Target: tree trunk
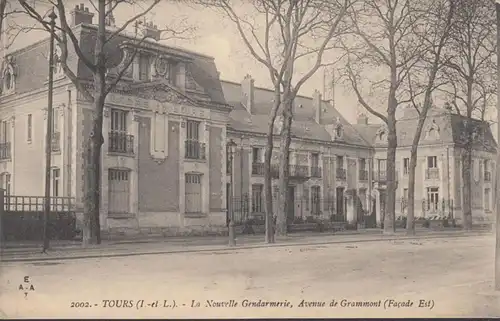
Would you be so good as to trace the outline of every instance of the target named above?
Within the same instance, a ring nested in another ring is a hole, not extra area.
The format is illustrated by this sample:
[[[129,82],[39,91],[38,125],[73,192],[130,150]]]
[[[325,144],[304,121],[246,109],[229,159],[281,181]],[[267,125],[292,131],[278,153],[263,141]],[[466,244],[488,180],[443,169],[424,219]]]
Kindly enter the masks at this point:
[[[462,156],[462,176],[463,182],[462,186],[463,206],[463,229],[468,231],[472,229],[472,202],[471,195],[472,177],[474,170],[471,166],[472,160],[472,151],[471,144],[466,144]]]
[[[289,210],[289,206],[294,206],[293,204],[289,204],[288,199],[289,168],[289,153],[291,141],[292,107],[292,103],[288,98],[284,102],[283,114],[284,118],[280,138],[280,154],[279,177],[279,185],[278,212],[276,232],[277,236],[287,236],[287,216]]]
[[[266,235],[265,239],[266,243],[275,243],[274,230],[273,199],[272,190],[272,186],[271,163],[274,144],[274,125],[280,103],[280,96],[279,85],[275,90],[273,106],[268,125],[267,141],[265,150],[264,171],[264,184],[266,208],[266,212],[265,229]]]
[[[385,207],[384,228],[384,234],[391,234],[395,233],[395,216],[396,190],[397,186],[396,175],[396,168],[395,164],[396,158],[397,140],[395,115],[389,114],[388,120],[388,138],[387,161],[387,167],[386,172],[387,178],[387,190]]]

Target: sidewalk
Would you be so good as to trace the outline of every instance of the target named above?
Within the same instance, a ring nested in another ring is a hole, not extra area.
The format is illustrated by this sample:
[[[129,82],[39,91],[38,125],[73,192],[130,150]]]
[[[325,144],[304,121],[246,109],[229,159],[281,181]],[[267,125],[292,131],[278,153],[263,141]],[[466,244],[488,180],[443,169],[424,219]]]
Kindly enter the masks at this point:
[[[99,245],[94,245],[82,249],[80,242],[70,241],[52,241],[50,250],[46,254],[41,253],[40,243],[4,244],[0,254],[2,262],[26,262],[73,259],[117,257],[152,254],[182,253],[236,250],[269,247],[291,246],[367,242],[415,239],[444,238],[462,237],[484,235],[492,235],[491,232],[480,230],[469,232],[458,230],[435,231],[426,229],[417,229],[415,237],[407,237],[404,230],[398,231],[393,235],[383,235],[380,229],[369,229],[365,230],[340,232],[334,234],[312,232],[294,233],[282,238],[278,238],[274,244],[265,244],[263,235],[237,235],[236,247],[228,247],[228,237],[187,237],[149,238],[115,241],[104,241]]]

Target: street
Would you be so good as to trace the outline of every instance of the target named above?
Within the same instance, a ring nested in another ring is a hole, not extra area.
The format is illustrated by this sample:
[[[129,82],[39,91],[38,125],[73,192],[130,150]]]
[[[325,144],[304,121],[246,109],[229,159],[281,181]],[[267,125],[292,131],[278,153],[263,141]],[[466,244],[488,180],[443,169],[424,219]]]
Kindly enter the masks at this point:
[[[36,262],[22,262],[2,263],[0,282],[0,309],[4,317],[43,318],[58,317],[115,317],[138,318],[157,317],[170,318],[205,317],[467,317],[500,317],[500,296],[492,291],[494,242],[493,235],[456,238],[408,240],[246,249],[223,251],[149,255],[110,258]]]

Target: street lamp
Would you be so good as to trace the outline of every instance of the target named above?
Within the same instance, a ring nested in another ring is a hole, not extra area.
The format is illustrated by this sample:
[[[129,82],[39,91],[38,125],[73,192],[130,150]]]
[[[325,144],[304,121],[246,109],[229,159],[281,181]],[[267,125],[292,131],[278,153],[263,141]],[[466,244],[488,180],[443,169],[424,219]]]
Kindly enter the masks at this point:
[[[234,218],[233,199],[234,201],[233,192],[233,174],[234,170],[233,161],[233,156],[235,151],[236,143],[231,138],[226,146],[227,150],[228,160],[230,168],[230,172],[229,197],[228,207],[229,217],[228,231],[229,241],[229,246],[234,246],[236,245],[234,225]]]

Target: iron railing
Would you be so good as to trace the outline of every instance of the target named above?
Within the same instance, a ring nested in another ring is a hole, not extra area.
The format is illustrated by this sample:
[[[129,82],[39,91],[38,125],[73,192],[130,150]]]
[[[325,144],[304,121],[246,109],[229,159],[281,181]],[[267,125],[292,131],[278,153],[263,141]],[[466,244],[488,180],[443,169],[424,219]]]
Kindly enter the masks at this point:
[[[6,142],[4,143],[0,143],[0,160],[6,160],[11,158],[11,144],[10,142]]]
[[[362,181],[367,181],[368,179],[368,171],[366,170],[359,170],[359,180]]]
[[[109,145],[108,152],[127,154],[134,154],[134,136],[125,133],[117,132],[109,132]]]
[[[51,147],[51,151],[54,152],[59,152],[61,147],[60,136],[61,138],[60,132],[54,132],[53,134],[52,132]]]
[[[205,160],[206,158],[206,144],[196,140],[186,140],[185,143],[185,158],[187,159],[200,160]]]
[[[426,171],[426,179],[439,179],[439,168],[427,168]]]
[[[336,171],[336,179],[339,180],[346,180],[346,170],[343,168],[337,168]]]
[[[265,171],[264,168],[264,163],[252,163],[252,175],[259,176],[264,176]]]
[[[317,178],[321,178],[322,176],[322,168],[318,166],[312,166],[311,169],[311,177]]]

